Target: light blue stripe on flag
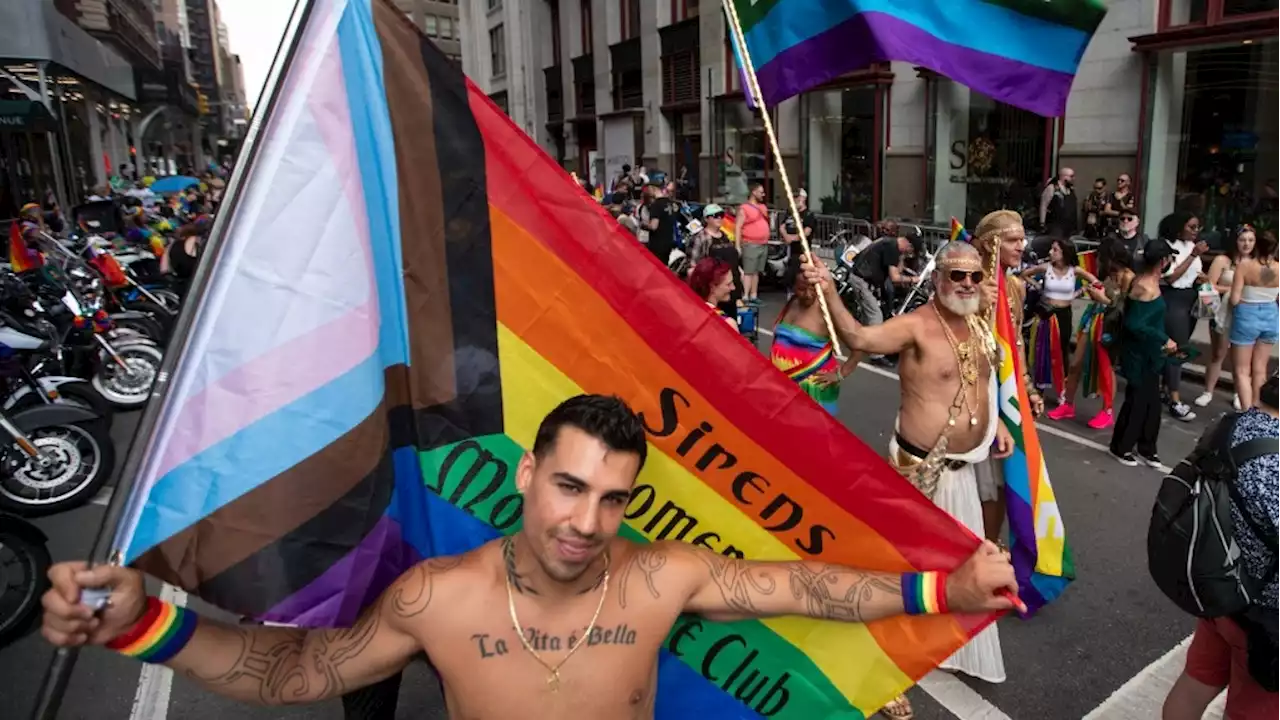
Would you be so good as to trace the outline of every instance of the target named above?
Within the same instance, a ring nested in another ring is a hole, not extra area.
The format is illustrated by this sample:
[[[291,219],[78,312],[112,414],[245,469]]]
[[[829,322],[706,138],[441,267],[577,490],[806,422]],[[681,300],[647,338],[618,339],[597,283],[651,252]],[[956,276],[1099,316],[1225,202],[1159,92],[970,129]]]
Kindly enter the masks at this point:
[[[740,85],[745,97],[747,106],[753,110],[757,108],[750,86],[749,77],[747,71],[742,55],[740,46],[737,40],[737,35],[733,30],[731,21],[727,14],[725,19],[736,65],[738,69],[740,78]]]
[[[757,71],[788,48],[810,39],[848,20],[860,12],[878,12],[893,16],[922,29],[940,40],[994,55],[1074,75],[1090,36],[1075,28],[1058,25],[980,0],[909,0],[782,0],[746,34],[746,43]]]
[[[390,116],[384,89],[382,49],[376,33],[370,0],[350,0],[339,23],[337,34],[352,128],[357,152],[372,249],[380,315],[380,354],[386,365],[409,364],[407,311],[405,307],[402,263],[398,176]]]
[[[377,351],[348,372],[192,457],[159,478],[149,493],[133,537],[127,540],[126,562],[132,562],[142,553],[295,465],[341,437],[375,411],[384,394],[384,364]]]

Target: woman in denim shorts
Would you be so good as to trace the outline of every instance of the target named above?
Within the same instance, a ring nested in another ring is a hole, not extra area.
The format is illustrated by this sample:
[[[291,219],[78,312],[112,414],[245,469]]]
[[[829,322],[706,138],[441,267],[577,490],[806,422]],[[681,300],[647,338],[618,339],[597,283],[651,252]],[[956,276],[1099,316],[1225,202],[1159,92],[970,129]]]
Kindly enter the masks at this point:
[[[1242,408],[1246,409],[1254,406],[1259,389],[1267,377],[1268,362],[1280,334],[1280,308],[1277,304],[1280,293],[1280,274],[1277,270],[1276,250],[1278,245],[1272,232],[1263,232],[1258,237],[1254,257],[1241,263],[1234,276],[1230,298],[1234,311],[1231,323],[1230,335],[1233,357],[1233,373]]]

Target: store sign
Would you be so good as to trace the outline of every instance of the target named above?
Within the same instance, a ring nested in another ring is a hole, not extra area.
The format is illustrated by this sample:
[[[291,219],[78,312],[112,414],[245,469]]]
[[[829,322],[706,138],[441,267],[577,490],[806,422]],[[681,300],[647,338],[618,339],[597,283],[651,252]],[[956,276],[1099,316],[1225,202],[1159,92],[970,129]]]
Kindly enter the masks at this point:
[[[56,132],[56,127],[53,118],[43,104],[34,101],[14,100],[0,100],[0,131]]]

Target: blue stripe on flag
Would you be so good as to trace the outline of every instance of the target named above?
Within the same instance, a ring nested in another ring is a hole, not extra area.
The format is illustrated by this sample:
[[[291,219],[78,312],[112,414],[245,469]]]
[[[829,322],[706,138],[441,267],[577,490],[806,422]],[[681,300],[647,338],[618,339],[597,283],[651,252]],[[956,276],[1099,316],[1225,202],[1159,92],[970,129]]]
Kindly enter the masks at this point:
[[[375,353],[346,373],[293,402],[251,424],[172,469],[157,481],[150,492],[133,536],[128,543],[126,562],[131,562],[149,549],[312,455],[349,431],[376,409],[384,394],[384,370],[381,358]]]
[[[746,44],[757,72],[786,49],[818,35],[848,20],[860,12],[878,12],[893,16],[917,26],[940,40],[975,50],[1074,75],[1090,35],[1077,29],[1052,23],[1015,12],[1002,6],[977,0],[877,0],[782,0],[746,33]]]
[[[431,492],[420,482],[415,486],[400,482],[401,456],[397,453],[396,460],[398,484],[388,514],[400,524],[404,539],[424,557],[462,554],[498,537],[499,531]],[[659,658],[658,690],[655,717],[659,720],[681,720],[693,717],[732,720],[759,719],[758,715],[663,648]]]
[[[409,363],[407,310],[405,306],[402,264],[398,177],[389,109],[385,98],[382,51],[374,24],[370,0],[350,0],[339,23],[337,34],[350,115],[359,164],[371,242],[380,313],[380,335],[379,350],[385,366]]]

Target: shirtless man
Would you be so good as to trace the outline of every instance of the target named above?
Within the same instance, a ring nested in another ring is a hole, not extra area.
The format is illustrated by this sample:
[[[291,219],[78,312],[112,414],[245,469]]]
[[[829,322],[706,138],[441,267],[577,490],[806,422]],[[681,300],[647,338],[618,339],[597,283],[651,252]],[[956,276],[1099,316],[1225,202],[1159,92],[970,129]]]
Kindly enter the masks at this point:
[[[516,483],[524,499],[523,525],[516,536],[488,543],[461,556],[430,559],[405,572],[349,629],[329,630],[231,626],[179,614],[170,637],[146,648],[151,618],[165,613],[149,612],[141,573],[121,567],[60,563],[49,571],[53,587],[44,597],[44,637],[57,646],[124,644],[123,653],[158,660],[213,692],[258,704],[298,704],[332,698],[393,675],[424,649],[440,673],[451,718],[652,718],[656,689],[658,651],[681,612],[699,613],[713,620],[795,615],[862,623],[905,612],[901,577],[812,562],[754,562],[730,558],[678,541],[639,545],[617,537],[629,496],[647,453],[644,425],[617,397],[579,396],[565,401],[542,421],[533,448],[519,462]],[[941,579],[952,612],[1002,611],[1012,605],[1002,591],[1017,591],[1012,568],[993,546],[986,542],[960,568]],[[79,601],[83,588],[110,588],[110,603],[98,614]]]
[[[852,350],[873,354],[899,354],[901,398],[895,433],[890,443],[890,462],[937,504],[976,534],[983,533],[983,518],[975,471],[991,457],[1007,457],[1013,450],[1013,440],[997,416],[997,394],[989,332],[975,321],[983,303],[984,273],[978,251],[966,242],[950,242],[936,253],[933,277],[935,296],[929,304],[875,326],[861,326],[840,303],[825,265],[803,264],[805,280],[824,288],[839,338]],[[995,684],[1006,677],[995,625],[991,625],[941,665],[945,669],[954,669]],[[898,697],[882,712],[893,719],[913,716],[906,697]]]

